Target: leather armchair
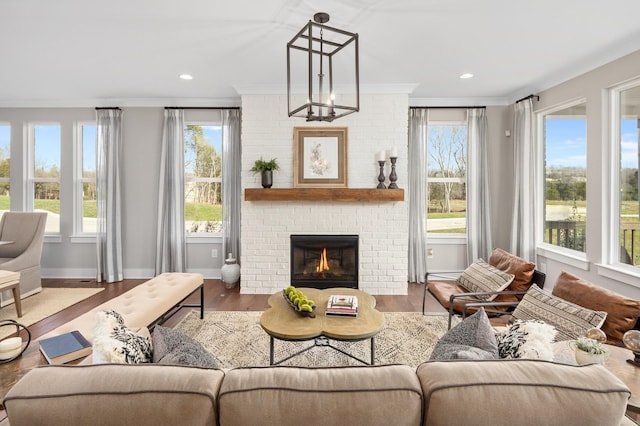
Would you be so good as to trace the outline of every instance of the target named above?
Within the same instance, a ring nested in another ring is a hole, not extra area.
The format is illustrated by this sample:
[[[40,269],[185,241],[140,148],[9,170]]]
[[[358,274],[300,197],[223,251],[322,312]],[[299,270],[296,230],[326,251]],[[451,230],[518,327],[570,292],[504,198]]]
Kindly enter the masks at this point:
[[[0,270],[20,272],[20,292],[23,297],[39,292],[41,288],[41,257],[47,216],[47,212],[5,212],[0,221],[0,241],[11,241],[11,244],[0,245]],[[6,292],[1,295],[3,302],[7,300],[10,292]]]

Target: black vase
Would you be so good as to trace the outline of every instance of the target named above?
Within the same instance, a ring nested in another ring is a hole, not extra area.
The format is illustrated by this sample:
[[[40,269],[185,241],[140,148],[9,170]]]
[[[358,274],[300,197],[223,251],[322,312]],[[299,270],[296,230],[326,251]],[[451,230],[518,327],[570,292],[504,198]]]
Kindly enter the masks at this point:
[[[261,172],[261,183],[263,188],[269,188],[272,186],[273,182],[272,180],[273,174],[271,170],[265,170]]]

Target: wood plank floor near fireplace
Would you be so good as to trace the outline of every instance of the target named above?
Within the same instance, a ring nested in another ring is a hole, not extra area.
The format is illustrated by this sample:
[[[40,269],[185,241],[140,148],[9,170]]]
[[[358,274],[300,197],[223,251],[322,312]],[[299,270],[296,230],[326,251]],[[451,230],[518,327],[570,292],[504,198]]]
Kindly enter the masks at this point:
[[[304,287],[320,289],[335,287],[358,288],[359,244],[359,235],[290,235],[290,268],[291,284],[297,287]]]

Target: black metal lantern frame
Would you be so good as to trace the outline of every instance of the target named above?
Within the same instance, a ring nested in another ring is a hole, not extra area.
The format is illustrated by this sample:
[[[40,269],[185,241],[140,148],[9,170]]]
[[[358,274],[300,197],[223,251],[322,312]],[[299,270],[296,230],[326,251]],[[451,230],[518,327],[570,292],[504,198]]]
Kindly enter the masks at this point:
[[[331,121],[349,114],[359,111],[359,59],[358,34],[345,31],[325,25],[329,20],[329,15],[325,13],[317,13],[287,45],[287,80],[288,116],[303,117],[308,121]],[[306,102],[294,107],[296,94],[293,94],[292,69],[296,64],[293,57],[302,59],[300,69],[306,68],[306,78],[301,94],[306,92]],[[353,58],[349,54],[353,51]],[[337,88],[341,93],[336,93]]]

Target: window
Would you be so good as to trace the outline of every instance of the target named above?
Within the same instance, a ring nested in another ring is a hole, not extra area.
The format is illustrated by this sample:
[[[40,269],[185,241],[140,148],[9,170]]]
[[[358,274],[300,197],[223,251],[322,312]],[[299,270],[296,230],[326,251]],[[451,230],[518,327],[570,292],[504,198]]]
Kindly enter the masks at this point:
[[[541,132],[544,149],[544,230],[543,241],[548,244],[586,253],[586,187],[587,179],[586,156],[587,143],[586,136],[586,103],[580,102],[542,113]]]
[[[613,242],[612,246],[614,255],[613,263],[618,263],[635,266],[640,266],[640,232],[638,170],[638,146],[640,127],[640,81],[635,81],[635,86],[614,91],[614,136],[613,156],[615,160],[612,167],[617,179],[612,186],[618,190],[614,193],[613,208],[613,223],[615,227],[611,232]]]
[[[185,126],[185,154],[184,158],[185,164],[185,224],[187,232],[192,234],[211,233],[222,233],[222,207],[221,200],[222,194],[221,190],[222,180],[222,141],[221,126],[204,124],[190,124]]]
[[[0,124],[0,213],[6,211],[10,211],[10,137],[11,127],[7,124]]]
[[[48,211],[46,233],[60,233],[60,168],[61,128],[59,124],[36,124],[30,126],[31,157],[30,158],[31,164],[29,169],[32,195],[28,200],[30,210]]]
[[[76,184],[76,217],[78,218],[75,223],[77,233],[95,233],[97,230],[97,211],[96,188],[96,123],[79,123],[77,127],[78,136],[77,139],[77,162],[78,168]]]
[[[440,112],[450,116],[454,115],[459,120],[453,121],[445,121],[437,120],[437,111],[430,111],[430,116],[427,128],[427,178],[428,190],[427,233],[466,234],[466,175],[467,153],[467,135],[466,112],[462,110],[444,110]]]

